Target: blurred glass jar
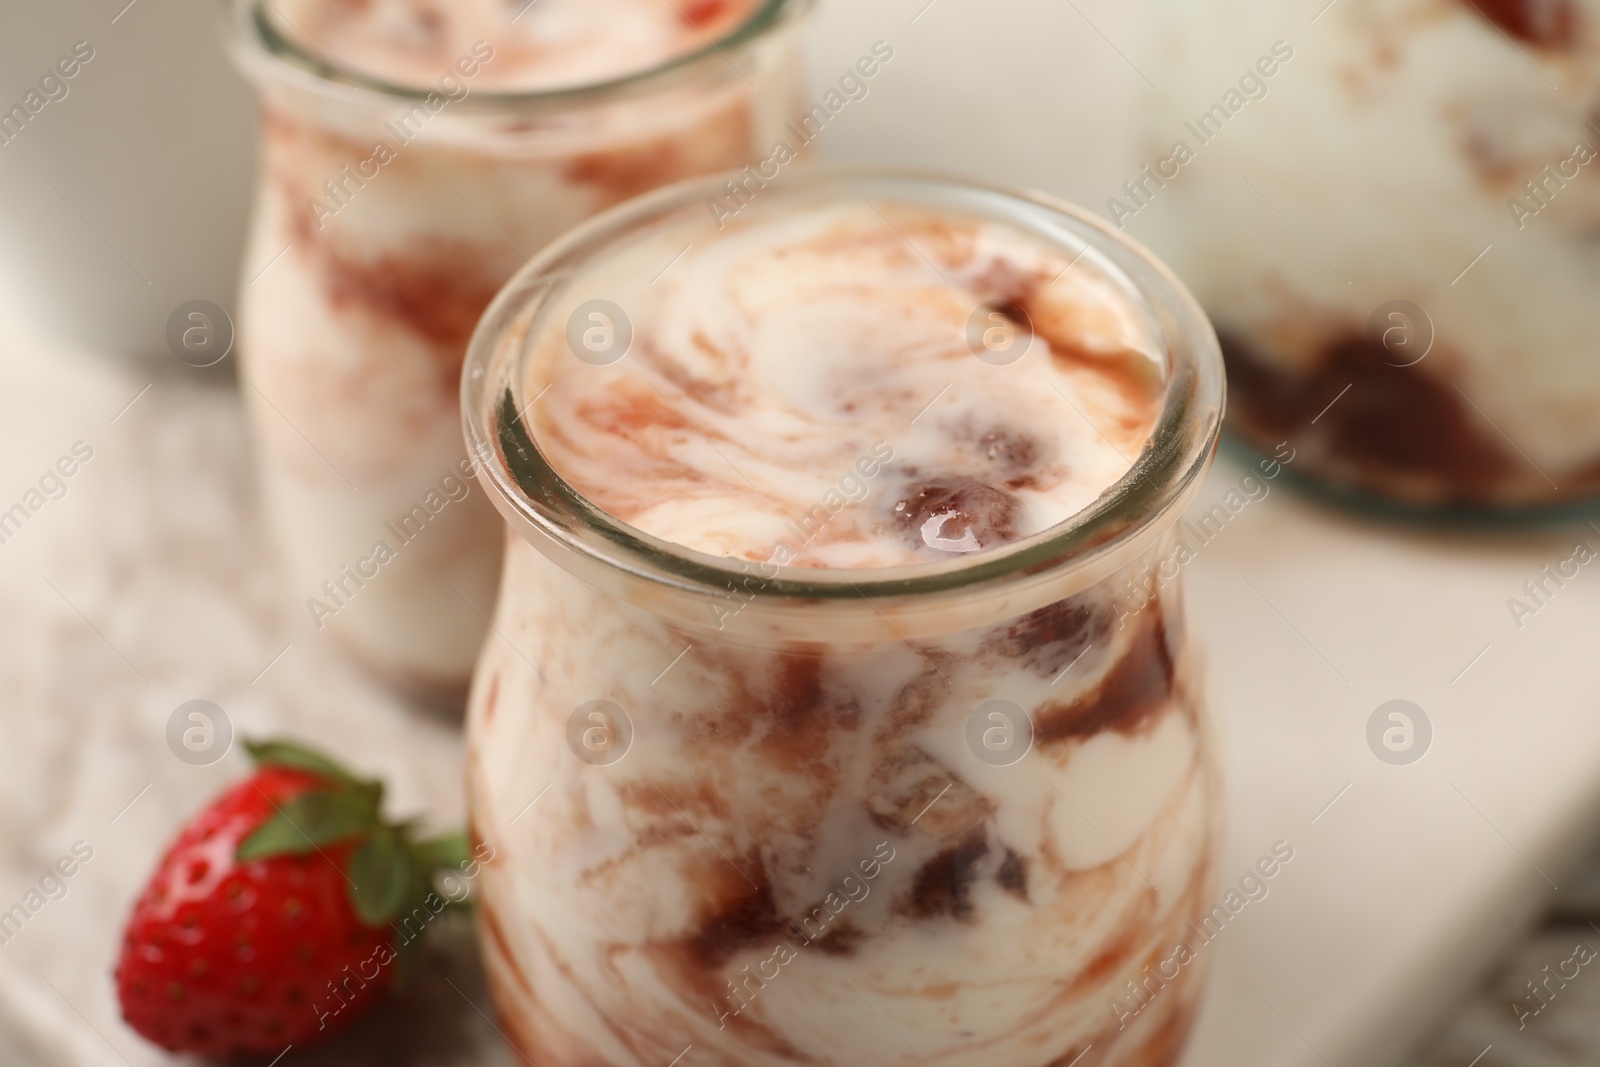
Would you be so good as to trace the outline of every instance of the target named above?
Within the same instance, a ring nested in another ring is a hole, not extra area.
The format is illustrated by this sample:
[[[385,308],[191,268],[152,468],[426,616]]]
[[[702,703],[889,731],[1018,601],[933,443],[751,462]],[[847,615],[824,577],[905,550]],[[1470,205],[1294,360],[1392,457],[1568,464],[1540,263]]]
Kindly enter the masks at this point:
[[[1145,237],[1189,282],[1216,323],[1228,365],[1231,431],[1264,452],[1291,438],[1300,453],[1295,467],[1338,489],[1422,509],[1527,509],[1595,497],[1600,487],[1600,206],[1600,3],[1589,0],[1351,0],[1289,8],[1266,0],[1190,0],[1161,6],[1158,104],[1147,140],[1148,164],[1107,207],[1120,224]]]
[[[797,37],[806,0],[768,0],[722,41],[648,70],[601,84],[531,92],[473,89],[473,81],[495,58],[495,41],[482,39],[442,68],[436,85],[417,88],[377,81],[296,43],[267,0],[235,0],[234,53],[261,96],[263,139],[259,189],[240,305],[239,352],[266,505],[299,598],[318,629],[329,628],[358,660],[402,688],[451,703],[461,700],[484,633],[498,580],[503,524],[469,479],[459,415],[459,371],[474,324],[501,284],[547,241],[596,211],[658,185],[754,162],[796,111],[801,85]]]

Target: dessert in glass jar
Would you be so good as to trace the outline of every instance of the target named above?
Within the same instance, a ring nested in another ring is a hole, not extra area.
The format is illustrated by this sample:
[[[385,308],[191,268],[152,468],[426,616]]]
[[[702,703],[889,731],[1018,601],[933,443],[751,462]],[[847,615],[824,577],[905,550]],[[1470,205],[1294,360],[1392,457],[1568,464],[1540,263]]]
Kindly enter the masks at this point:
[[[1160,6],[1160,102],[1147,138],[1152,164],[1109,207],[1130,232],[1146,239],[1190,284],[1216,324],[1228,366],[1231,430],[1264,450],[1292,436],[1302,469],[1341,490],[1421,509],[1497,510],[1542,508],[1600,494],[1600,301],[1600,178],[1600,4],[1590,0],[1354,0],[1306,8],[1253,0],[1205,0]]]
[[[1000,189],[890,171],[800,171],[764,189],[721,227],[707,210],[717,179],[654,193],[594,220],[550,246],[496,298],[474,338],[462,387],[469,441],[482,481],[512,526],[493,636],[480,659],[467,714],[472,831],[495,855],[479,877],[481,938],[503,1029],[528,1061],[555,1067],[658,1067],[679,1058],[717,1067],[1166,1065],[1176,1061],[1197,1006],[1207,960],[1190,923],[1206,923],[1219,828],[1217,759],[1180,591],[1183,552],[1173,527],[1210,461],[1221,416],[1222,372],[1214,335],[1193,299],[1161,265],[1078,208]]]
[[[585,217],[652,187],[750,162],[765,155],[794,111],[800,87],[796,35],[805,0],[704,0],[676,6],[655,0],[475,0],[471,2],[236,0],[234,52],[260,93],[263,134],[259,189],[240,309],[241,369],[266,503],[299,602],[318,629],[330,629],[356,657],[406,688],[461,699],[499,579],[501,524],[467,477],[457,397],[460,367],[472,328],[495,292],[543,244]]]

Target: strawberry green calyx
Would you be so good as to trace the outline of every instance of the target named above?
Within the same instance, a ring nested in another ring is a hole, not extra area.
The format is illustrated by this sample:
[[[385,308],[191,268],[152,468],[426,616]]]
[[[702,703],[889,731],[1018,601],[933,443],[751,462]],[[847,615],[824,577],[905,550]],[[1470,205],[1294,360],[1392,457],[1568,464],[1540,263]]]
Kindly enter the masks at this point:
[[[461,869],[470,858],[468,842],[462,833],[417,840],[411,823],[388,823],[381,817],[382,782],[360,778],[324,755],[290,741],[245,742],[245,747],[260,768],[275,767],[302,772],[321,782],[281,805],[274,803],[275,813],[239,844],[235,859],[242,863],[286,855],[303,855],[333,845],[351,845],[345,873],[351,903],[362,924],[378,928],[423,903],[433,891],[433,880],[437,872]]]

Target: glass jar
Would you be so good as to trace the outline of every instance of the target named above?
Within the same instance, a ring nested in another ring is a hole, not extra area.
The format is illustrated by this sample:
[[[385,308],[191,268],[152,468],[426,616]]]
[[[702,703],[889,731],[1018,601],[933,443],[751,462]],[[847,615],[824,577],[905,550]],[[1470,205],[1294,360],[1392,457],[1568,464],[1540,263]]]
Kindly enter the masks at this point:
[[[1189,924],[1207,922],[1219,824],[1217,761],[1180,593],[1184,548],[1175,524],[1211,461],[1224,399],[1216,340],[1197,305],[1163,266],[1076,207],[989,187],[871,170],[797,172],[760,193],[761,210],[859,197],[1006,222],[1068,259],[1089,255],[1148,318],[1168,358],[1166,398],[1155,434],[1128,474],[1067,524],[978,555],[890,569],[826,570],[747,564],[669,544],[619,522],[587,501],[546,462],[522,417],[541,390],[527,363],[528,343],[595,258],[645,265],[616,251],[706,209],[717,179],[652,194],[590,222],[549,247],[498,296],[475,337],[462,384],[469,443],[483,484],[512,526],[495,627],[479,665],[468,710],[468,782],[473,833],[495,853],[479,879],[481,938],[503,1029],[529,1061],[553,1066],[670,1064],[689,1048],[696,1064],[1042,1067],[1072,1063],[1092,1046],[1095,1065],[1175,1063],[1197,1004],[1206,951]]]
[[[1231,431],[1264,451],[1290,437],[1300,452],[1295,467],[1340,490],[1421,509],[1528,509],[1594,497],[1600,488],[1600,360],[1595,357],[1600,328],[1600,181],[1591,174],[1600,155],[1600,5],[1590,0],[1499,0],[1493,3],[1355,0],[1293,8],[1263,0],[1205,0],[1160,5],[1159,104],[1147,135],[1147,165],[1107,205],[1112,217],[1146,240],[1189,282],[1216,324],[1228,366]]]
[[[494,58],[495,41],[478,41],[427,91],[386,84],[338,68],[276,31],[267,0],[236,0],[234,53],[260,94],[263,133],[259,188],[240,304],[241,370],[266,506],[293,583],[290,592],[317,630],[330,629],[356,658],[406,689],[460,702],[487,625],[499,572],[501,525],[471,479],[463,448],[458,398],[460,368],[472,329],[495,292],[540,246],[589,215],[651,187],[756,161],[795,112],[801,88],[797,35],[806,0],[772,0],[728,39],[653,70],[599,85],[529,93],[473,91],[472,81]]]

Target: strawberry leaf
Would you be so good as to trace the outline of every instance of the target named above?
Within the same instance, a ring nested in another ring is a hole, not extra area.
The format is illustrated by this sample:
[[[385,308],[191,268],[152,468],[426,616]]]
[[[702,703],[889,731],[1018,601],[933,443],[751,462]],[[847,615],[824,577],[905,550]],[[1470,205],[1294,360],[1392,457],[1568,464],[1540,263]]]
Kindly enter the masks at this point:
[[[321,846],[369,832],[377,825],[377,800],[369,794],[317,790],[300,795],[279,806],[276,812],[242,842],[235,856],[241,863],[279,855],[308,853]]]
[[[436,868],[441,868],[456,872],[463,871],[472,859],[469,841],[466,834],[458,832],[418,842],[413,846],[413,852],[418,863],[424,870],[430,871]]]
[[[350,860],[351,900],[360,919],[368,926],[380,926],[396,915],[415,885],[415,875],[409,851],[401,836],[386,828],[380,828],[369,836],[355,851]]]
[[[257,765],[263,767],[274,766],[310,772],[354,789],[370,790],[381,785],[355,776],[342,766],[329,758],[309,748],[287,740],[274,739],[261,742],[245,741],[245,747]]]

